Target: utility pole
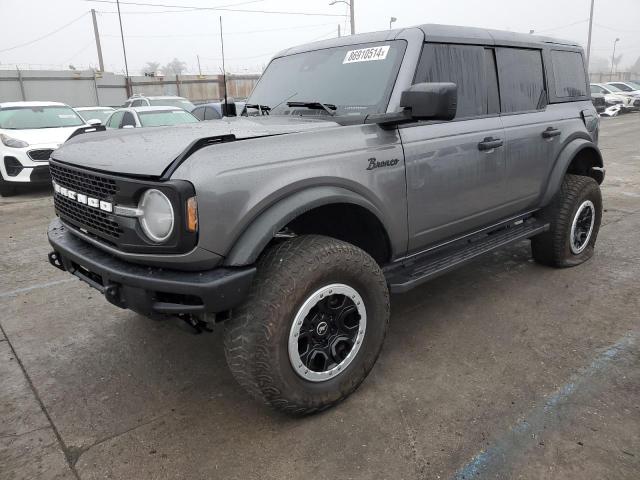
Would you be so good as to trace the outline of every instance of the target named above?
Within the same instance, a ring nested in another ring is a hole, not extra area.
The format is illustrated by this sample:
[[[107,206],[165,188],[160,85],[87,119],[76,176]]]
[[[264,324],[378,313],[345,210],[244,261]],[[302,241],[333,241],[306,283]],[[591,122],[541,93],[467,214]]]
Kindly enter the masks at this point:
[[[121,37],[125,67],[127,96],[131,96],[131,88],[129,76],[128,66],[126,52],[124,36],[121,16],[119,0],[116,0]]]
[[[590,55],[592,35],[592,30],[594,10],[594,4],[595,0],[591,0],[590,14],[589,25],[588,35],[587,50],[587,70],[589,70],[590,60]]]
[[[355,20],[354,1],[356,0],[351,0],[349,1],[350,13],[350,19],[351,35],[355,35]]]
[[[200,61],[200,58],[198,54],[197,56],[197,62],[198,66],[199,76],[202,76]]]
[[[228,111],[228,97],[227,93],[226,70],[225,64],[224,45],[222,24],[222,16],[219,17],[220,25],[221,48],[222,58],[223,81],[224,85],[224,106],[223,111],[225,116],[228,116],[229,112]]]
[[[91,9],[93,24],[94,33],[97,51],[99,66],[99,71],[104,72],[104,66],[101,46],[95,9]]]
[[[356,0],[330,0],[332,1],[328,4],[330,5],[334,5],[338,3],[343,3],[349,6],[350,12],[350,23],[351,35],[355,35],[355,18],[354,1]]]
[[[614,42],[611,63],[610,82],[612,79],[612,77],[614,72],[614,68],[615,64],[614,65],[615,57],[616,45],[620,40],[620,38],[616,38]]]

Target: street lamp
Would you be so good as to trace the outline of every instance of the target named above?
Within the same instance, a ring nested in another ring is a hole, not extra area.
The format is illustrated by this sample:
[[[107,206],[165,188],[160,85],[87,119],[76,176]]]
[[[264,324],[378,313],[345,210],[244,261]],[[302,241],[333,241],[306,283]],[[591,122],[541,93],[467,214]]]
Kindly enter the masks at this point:
[[[392,29],[392,24],[396,22],[397,20],[397,18],[392,16],[393,17],[390,17],[389,25],[389,29]]]
[[[355,34],[355,22],[354,5],[354,1],[356,0],[345,1],[347,0],[333,0],[328,4],[330,5],[334,5],[338,3],[343,3],[349,6],[350,10],[350,19],[351,35]]]
[[[614,69],[614,63],[616,46],[617,42],[621,41],[620,40],[620,38],[616,38],[614,42],[613,49],[612,57],[611,62],[611,67],[610,80],[612,80],[612,77]]]

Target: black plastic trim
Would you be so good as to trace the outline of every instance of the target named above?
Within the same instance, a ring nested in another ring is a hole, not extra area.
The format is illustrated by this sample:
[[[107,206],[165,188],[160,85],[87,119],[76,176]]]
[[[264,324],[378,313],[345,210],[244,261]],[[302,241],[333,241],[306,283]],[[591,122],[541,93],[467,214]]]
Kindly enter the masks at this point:
[[[58,268],[66,270],[105,295],[108,301],[122,308],[128,308],[144,315],[160,314],[201,313],[215,313],[228,310],[236,306],[245,299],[256,271],[255,265],[242,268],[218,268],[201,272],[187,272],[148,267],[122,261],[77,238],[56,218],[50,225],[48,231],[48,239],[54,250],[49,256],[49,261]]]

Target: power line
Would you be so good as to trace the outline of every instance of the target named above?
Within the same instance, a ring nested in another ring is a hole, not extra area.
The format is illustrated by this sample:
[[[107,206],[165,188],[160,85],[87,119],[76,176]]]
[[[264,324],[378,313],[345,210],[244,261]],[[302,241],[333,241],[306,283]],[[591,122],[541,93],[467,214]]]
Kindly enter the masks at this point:
[[[174,8],[174,10],[146,11],[139,11],[121,12],[122,15],[140,15],[153,14],[176,13],[195,13],[199,11],[203,7],[199,7],[179,6],[173,7],[168,5],[167,8]],[[220,5],[216,7],[210,7],[213,8],[219,8],[237,6],[253,3],[257,3],[265,0],[251,0],[230,4],[224,5]],[[99,13],[112,14],[117,14],[117,11],[99,11]],[[175,8],[179,8],[179,10],[175,10]]]
[[[552,28],[540,30],[535,30],[535,34],[548,32],[563,29],[572,26],[587,22],[590,19],[584,19],[572,23]]]
[[[119,4],[126,5],[130,5],[148,7],[178,8],[182,9],[191,10],[218,11],[225,11],[245,13],[254,13],[271,14],[290,15],[313,16],[338,17],[342,17],[345,15],[313,12],[272,11],[266,10],[232,9],[234,8],[218,7],[203,7],[179,5],[160,4],[152,3],[147,3],[127,1],[123,1]],[[113,0],[84,0],[90,2],[113,4],[117,3]]]
[[[42,36],[27,42],[4,49],[0,49],[0,53],[17,49],[26,46],[30,45],[46,38],[66,28],[79,20],[90,12],[86,12],[81,15],[73,20],[54,30]]]
[[[324,23],[323,24],[307,25],[300,25],[289,27],[276,28],[272,29],[239,31],[225,32],[225,36],[232,35],[241,34],[245,35],[249,34],[292,30],[313,28],[329,26],[334,24]],[[172,38],[195,37],[218,37],[218,33],[214,34],[178,34],[148,35],[125,35],[125,38]],[[113,34],[103,34],[102,37],[119,37],[119,35]]]

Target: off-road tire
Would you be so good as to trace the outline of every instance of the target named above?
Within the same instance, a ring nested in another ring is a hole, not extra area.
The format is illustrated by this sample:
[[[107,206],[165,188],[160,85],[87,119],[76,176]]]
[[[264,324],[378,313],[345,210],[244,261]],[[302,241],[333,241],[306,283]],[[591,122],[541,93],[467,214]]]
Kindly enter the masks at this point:
[[[255,398],[276,409],[290,414],[301,415],[322,411],[343,400],[358,388],[372,368],[380,352],[387,329],[390,310],[388,289],[381,269],[367,253],[349,243],[318,235],[306,235],[277,244],[267,250],[258,261],[257,272],[249,295],[245,302],[233,312],[232,318],[226,322],[224,343],[227,362],[236,380]],[[347,284],[357,290],[366,308],[366,331],[360,347],[350,364],[335,377],[321,382],[309,382],[295,372],[288,355],[289,334],[296,314],[305,300],[320,288],[335,283]]]
[[[579,265],[592,257],[602,217],[602,200],[599,185],[593,178],[583,176],[567,174],[562,183],[560,190],[550,204],[537,215],[539,219],[550,224],[549,230],[531,239],[532,253],[535,261],[542,264],[555,267],[569,267]],[[571,249],[571,229],[574,218],[580,206],[587,200],[592,202],[595,208],[595,219],[591,236],[586,247],[582,252],[575,254]]]
[[[15,195],[17,190],[15,185],[11,182],[8,182],[3,178],[1,172],[0,175],[0,196],[3,197],[7,197]]]

